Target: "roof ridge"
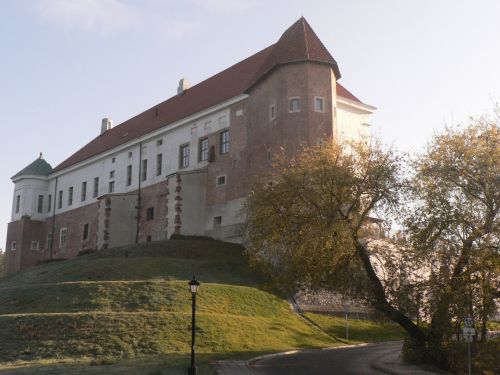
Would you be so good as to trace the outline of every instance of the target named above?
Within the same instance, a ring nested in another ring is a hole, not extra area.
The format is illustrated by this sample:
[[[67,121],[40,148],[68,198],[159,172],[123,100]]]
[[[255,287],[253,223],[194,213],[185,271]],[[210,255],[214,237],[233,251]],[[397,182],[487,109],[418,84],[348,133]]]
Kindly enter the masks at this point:
[[[303,16],[301,17],[304,40],[306,51],[307,58],[310,59],[309,48],[309,46],[306,34],[305,19]]]

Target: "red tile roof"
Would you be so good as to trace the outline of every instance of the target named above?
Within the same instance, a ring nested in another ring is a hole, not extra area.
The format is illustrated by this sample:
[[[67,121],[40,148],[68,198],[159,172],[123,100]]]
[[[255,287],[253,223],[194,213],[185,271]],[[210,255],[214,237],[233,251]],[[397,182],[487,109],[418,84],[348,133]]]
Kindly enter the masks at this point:
[[[177,95],[147,110],[98,136],[56,167],[53,172],[59,171],[103,152],[173,123],[186,117],[235,97],[243,93],[262,75],[266,73],[277,65],[289,62],[311,60],[331,64],[337,77],[341,77],[336,63],[304,18],[301,18],[284,33],[278,42],[190,88],[181,95]],[[353,94],[337,83],[337,95],[360,102]]]
[[[266,60],[259,70],[256,75],[256,80],[260,78],[278,65],[292,62],[305,61],[314,61],[326,63],[332,66],[337,80],[341,77],[339,69],[335,60],[320,40],[303,16],[284,32],[268,56]]]

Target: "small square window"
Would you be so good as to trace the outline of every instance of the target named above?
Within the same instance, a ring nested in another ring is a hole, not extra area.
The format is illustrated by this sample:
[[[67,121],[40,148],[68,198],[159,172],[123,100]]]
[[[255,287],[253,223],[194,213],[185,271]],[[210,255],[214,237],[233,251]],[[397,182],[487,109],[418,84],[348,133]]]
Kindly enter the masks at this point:
[[[325,112],[324,98],[322,97],[315,97],[314,100],[314,110],[317,112]]]
[[[39,250],[39,242],[37,241],[31,241],[30,251],[31,250]]]
[[[216,180],[217,186],[221,186],[226,185],[226,176],[224,175],[220,176],[218,176]]]
[[[116,159],[116,157],[112,157],[111,161],[113,162],[111,163],[115,163]]]
[[[298,97],[291,97],[290,100],[289,111],[292,112],[300,112],[300,98]]]
[[[163,144],[163,140],[161,139],[160,139],[156,141],[156,145],[159,146],[161,146]]]
[[[214,229],[215,228],[217,228],[221,226],[222,224],[222,218],[221,216],[217,216],[213,218]]]
[[[128,151],[128,158],[132,158],[133,154],[131,150],[129,153]]]

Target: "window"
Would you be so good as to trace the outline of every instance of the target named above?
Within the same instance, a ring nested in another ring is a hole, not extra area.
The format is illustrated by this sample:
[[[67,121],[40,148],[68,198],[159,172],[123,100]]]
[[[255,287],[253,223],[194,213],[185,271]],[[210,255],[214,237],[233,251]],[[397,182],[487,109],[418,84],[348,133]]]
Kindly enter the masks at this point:
[[[128,158],[132,158],[133,154],[131,150],[129,153],[128,151]]]
[[[67,237],[67,228],[61,228],[60,231],[59,246],[60,248],[65,246]]]
[[[149,221],[154,219],[154,207],[150,207],[148,208],[147,209],[146,216],[146,220]]]
[[[147,241],[148,243],[152,241],[152,236],[151,235],[147,235],[146,239],[146,243]]]
[[[270,120],[274,120],[276,117],[275,105],[271,105],[270,107],[270,111],[269,116],[270,116]]]
[[[229,151],[229,130],[225,130],[220,133],[220,153],[223,154],[230,152]]]
[[[88,239],[89,231],[89,225],[87,222],[85,225],[84,223],[83,229],[83,233],[82,238],[83,240],[87,240]]]
[[[317,112],[324,112],[325,110],[324,102],[324,98],[322,97],[315,97],[314,100],[314,110]]]
[[[16,198],[16,213],[19,213],[20,207],[20,195],[17,195]]]
[[[142,176],[142,181],[145,181],[147,178],[147,165],[148,160],[146,159],[142,161],[142,168],[141,172]]]
[[[109,177],[110,178],[114,178],[115,176],[115,172],[113,169],[111,172],[110,170]]]
[[[47,236],[46,245],[47,249],[51,249],[52,247],[52,233],[48,233]]]
[[[114,164],[116,160],[116,158],[114,157],[112,157],[112,163]]]
[[[294,97],[290,98],[289,112],[300,112],[300,98],[298,97]]]
[[[39,242],[37,241],[31,241],[30,251],[31,250],[39,250]]]
[[[157,154],[156,161],[156,175],[159,176],[162,174],[162,154],[160,153],[161,154]]]
[[[208,149],[209,151],[208,144],[208,138],[201,138],[199,142],[199,161],[207,161],[208,159]]]
[[[180,168],[185,168],[189,166],[189,144],[184,145],[180,146]]]
[[[126,181],[127,186],[130,186],[132,181],[132,165],[128,165],[127,168],[127,183]]]
[[[73,202],[73,187],[69,187],[68,194],[68,206],[71,206]]]
[[[59,194],[58,199],[58,209],[61,209],[62,208],[63,192],[61,189],[58,193]]]
[[[99,177],[95,177],[94,179],[93,186],[93,198],[96,198],[98,196],[99,184]]]
[[[113,193],[114,191],[115,185],[115,181],[110,181],[109,184],[108,193]]]
[[[82,202],[86,200],[86,193],[87,187],[87,183],[85,180],[83,183],[82,181],[81,192],[81,200]]]
[[[50,193],[48,196],[48,203],[47,212],[50,212],[51,210],[52,200],[52,196]]]
[[[226,176],[224,175],[220,176],[219,175],[216,179],[216,182],[217,186],[222,186],[226,184]]]
[[[267,160],[270,161],[271,161],[272,157],[271,151],[269,148],[267,151]]]
[[[11,244],[11,250],[14,251],[16,250],[17,245],[16,241],[12,241]]]
[[[214,228],[217,228],[221,226],[222,222],[222,218],[221,216],[217,216],[213,218],[213,219]]]
[[[43,200],[44,196],[43,195],[39,195],[38,198],[38,204],[37,211],[38,213],[42,213],[43,211]]]
[[[161,139],[160,139],[156,141],[156,145],[159,146],[161,146],[163,144],[163,140]]]

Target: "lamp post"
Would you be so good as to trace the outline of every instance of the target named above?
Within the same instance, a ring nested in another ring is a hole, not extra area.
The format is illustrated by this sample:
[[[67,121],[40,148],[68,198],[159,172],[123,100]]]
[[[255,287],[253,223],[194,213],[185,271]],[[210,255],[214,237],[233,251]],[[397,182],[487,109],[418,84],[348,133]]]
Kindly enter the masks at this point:
[[[188,284],[192,295],[192,321],[191,328],[192,332],[191,349],[191,363],[188,369],[188,375],[197,375],[197,368],[195,364],[195,320],[196,298],[196,294],[200,285],[200,282],[196,280],[194,275],[192,279]]]

